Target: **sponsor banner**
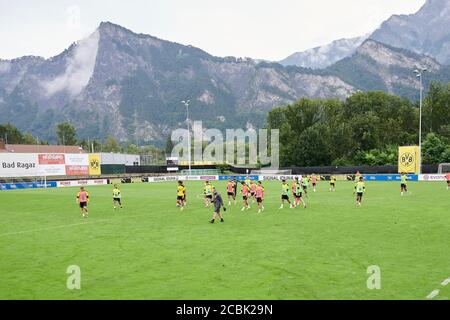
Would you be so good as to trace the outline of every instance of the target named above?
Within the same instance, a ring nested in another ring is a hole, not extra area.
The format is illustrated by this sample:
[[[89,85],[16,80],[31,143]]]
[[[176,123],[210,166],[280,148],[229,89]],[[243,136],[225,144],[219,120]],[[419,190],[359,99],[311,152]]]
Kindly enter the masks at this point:
[[[53,165],[39,165],[38,174],[38,176],[58,176],[65,175],[66,173],[66,168],[64,164],[55,164]]]
[[[68,187],[85,186],[104,185],[108,183],[107,179],[93,179],[89,180],[78,180],[58,181],[57,183],[57,187]]]
[[[83,166],[88,166],[89,164],[89,154],[65,154],[65,163],[66,165]]]
[[[75,165],[66,165],[65,167],[66,175],[79,176],[85,176],[89,175],[89,166]]]
[[[235,179],[238,181],[243,181],[246,179],[247,175],[220,175],[222,176],[218,176],[218,180],[222,180]],[[256,175],[250,175],[248,176],[249,180],[259,180],[260,176]]]
[[[421,174],[423,175],[419,175],[419,180],[422,181],[449,181],[450,179],[450,174],[447,178],[447,175],[443,174]]]
[[[39,176],[39,167],[37,159],[36,154],[12,153],[0,153],[0,177],[18,177],[35,176]]]
[[[90,169],[89,154],[59,154],[51,153],[47,154],[29,153],[0,153],[0,177],[21,177],[52,176],[75,175],[89,175]],[[96,166],[99,162],[94,161],[97,159],[93,154],[92,169],[92,175],[99,174],[100,170],[95,171]]]
[[[66,174],[67,175],[88,176],[89,174],[89,155],[87,154],[66,154],[65,156],[65,160],[66,168],[65,166]]]
[[[159,176],[155,177],[150,177],[148,178],[148,182],[159,182],[172,181],[176,181],[180,180],[180,177],[178,176]]]
[[[53,181],[45,183],[38,182],[20,183],[8,183],[0,184],[0,190],[9,190],[26,189],[33,188],[31,189],[42,188],[50,188],[57,187],[57,183]]]
[[[63,154],[38,154],[38,161],[39,165],[64,165],[65,163],[65,155]]]
[[[302,179],[302,175],[263,175],[259,176],[259,178],[260,181],[268,181],[279,180],[277,181],[286,180],[295,180],[295,178],[298,178],[300,180]]]
[[[363,175],[365,181],[393,181],[398,182],[402,179],[400,174],[384,174],[386,175],[380,174],[382,175]],[[407,177],[408,177],[408,181],[418,181],[418,175],[412,174],[408,174]]]
[[[89,175],[93,176],[97,175],[101,175],[101,166],[100,155],[96,154],[89,154]]]
[[[199,179],[203,181],[209,180],[207,181],[214,180],[218,180],[218,176],[214,175],[215,176],[200,176]]]
[[[398,158],[398,173],[418,173],[420,164],[420,148],[417,146],[405,146],[403,147],[399,147]]]
[[[60,154],[51,153],[47,154],[37,154],[39,167],[38,171],[38,175],[43,176],[57,176],[66,174],[65,161],[65,154]]]

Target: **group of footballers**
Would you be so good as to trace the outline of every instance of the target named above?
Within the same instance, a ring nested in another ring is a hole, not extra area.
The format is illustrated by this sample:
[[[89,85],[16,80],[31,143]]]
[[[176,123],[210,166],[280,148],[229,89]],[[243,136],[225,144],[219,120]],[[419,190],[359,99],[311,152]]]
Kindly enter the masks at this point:
[[[228,199],[228,205],[232,204],[237,205],[237,192],[240,183],[240,192],[242,196],[243,205],[241,211],[243,211],[251,209],[251,204],[257,203],[258,213],[264,212],[264,204],[265,190],[262,181],[256,181],[252,180],[247,176],[244,181],[238,182],[236,178],[228,180],[226,187]],[[296,177],[290,186],[286,180],[282,180],[281,185],[281,204],[279,209],[283,209],[286,202],[291,209],[300,206],[307,207],[304,197],[308,197],[308,188],[311,184],[314,193],[319,179],[315,174],[300,178]],[[210,181],[205,181],[203,195],[205,207],[214,206],[213,218],[209,221],[212,223],[218,218],[224,222],[221,212],[221,207],[226,212],[222,197]],[[355,184],[354,189],[354,195],[356,195],[356,205],[361,206],[363,196],[366,190],[363,176],[358,171],[354,177]],[[82,216],[88,218],[88,211],[87,207],[90,200],[89,194],[84,187],[80,187],[80,191],[76,194],[76,201],[80,208]],[[177,199],[176,204],[182,211],[186,206],[186,187],[182,181],[178,181],[177,190]],[[112,193],[114,210],[118,208],[123,208],[121,199],[122,195],[120,190],[117,184],[115,184]],[[401,195],[408,193],[408,177],[406,173],[401,173],[400,182]],[[336,177],[332,174],[329,181],[329,191],[333,193],[336,189]],[[450,190],[450,173],[446,174],[447,190]],[[293,203],[290,197],[291,192],[293,196]]]
[[[83,218],[88,218],[88,211],[87,207],[90,200],[89,195],[90,194],[86,191],[84,186],[82,186],[76,196],[76,201],[80,208],[81,213]],[[117,184],[115,184],[113,188],[112,194],[113,196],[113,206],[115,211],[118,208],[123,208],[121,200],[122,196],[121,192]]]

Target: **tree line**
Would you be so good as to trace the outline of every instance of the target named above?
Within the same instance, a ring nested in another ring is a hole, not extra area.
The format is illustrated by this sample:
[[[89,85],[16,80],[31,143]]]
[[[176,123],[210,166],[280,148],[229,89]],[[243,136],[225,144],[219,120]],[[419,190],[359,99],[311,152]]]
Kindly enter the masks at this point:
[[[284,167],[292,166],[367,165],[377,165],[396,164],[398,157],[398,146],[411,145],[418,145],[419,137],[419,103],[378,91],[355,93],[344,101],[333,99],[303,99],[283,107],[276,108],[269,112],[267,122],[269,129],[280,129],[280,165]],[[423,104],[422,127],[422,148],[424,165],[450,162],[450,84],[431,83]]]

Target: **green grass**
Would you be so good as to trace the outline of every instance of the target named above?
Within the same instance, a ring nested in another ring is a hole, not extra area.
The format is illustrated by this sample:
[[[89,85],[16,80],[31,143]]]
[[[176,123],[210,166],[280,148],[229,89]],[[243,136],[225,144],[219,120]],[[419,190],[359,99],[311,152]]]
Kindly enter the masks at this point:
[[[424,299],[435,288],[442,292],[434,299],[449,299],[450,285],[441,287],[441,282],[450,277],[450,194],[443,183],[409,183],[411,195],[400,197],[398,182],[369,182],[362,208],[355,207],[352,183],[338,182],[336,193],[328,192],[326,182],[319,183],[318,192],[309,196],[307,209],[278,210],[280,183],[274,182],[266,183],[266,211],[257,215],[255,207],[244,213],[232,205],[225,214],[225,223],[208,224],[212,210],[204,208],[200,198],[202,187],[201,182],[187,182],[189,207],[182,213],[175,206],[175,183],[121,185],[125,209],[114,212],[111,203],[111,186],[88,187],[91,197],[89,221],[84,221],[75,202],[76,188],[6,191],[0,192],[1,209],[0,214],[0,299]],[[376,264],[381,268],[381,290],[367,290],[367,267]],[[81,290],[67,290],[68,265],[78,265],[81,269]],[[225,197],[225,183],[215,183]]]

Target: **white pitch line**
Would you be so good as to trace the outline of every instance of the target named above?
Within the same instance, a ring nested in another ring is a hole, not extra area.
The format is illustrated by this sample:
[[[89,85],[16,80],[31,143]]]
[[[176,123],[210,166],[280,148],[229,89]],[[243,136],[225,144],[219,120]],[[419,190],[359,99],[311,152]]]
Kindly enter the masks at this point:
[[[439,295],[440,291],[441,290],[435,289],[437,290],[433,290],[426,298],[428,299],[432,299]],[[449,284],[450,282],[450,278],[447,278],[447,279],[442,282],[441,281],[441,286],[445,286]]]
[[[436,289],[437,290],[432,291],[427,297],[427,299],[432,299],[436,297],[438,294],[439,296],[439,293],[440,291]]]
[[[4,236],[15,235],[30,233],[37,232],[46,231],[56,229],[71,227],[96,223],[103,222],[111,222],[121,220],[122,217],[121,217],[117,219],[104,219],[91,221],[87,221],[78,223],[63,225],[49,227],[36,229],[27,230],[14,232],[0,234],[0,237]],[[126,215],[128,216],[123,216],[123,218],[137,217],[143,215]]]

